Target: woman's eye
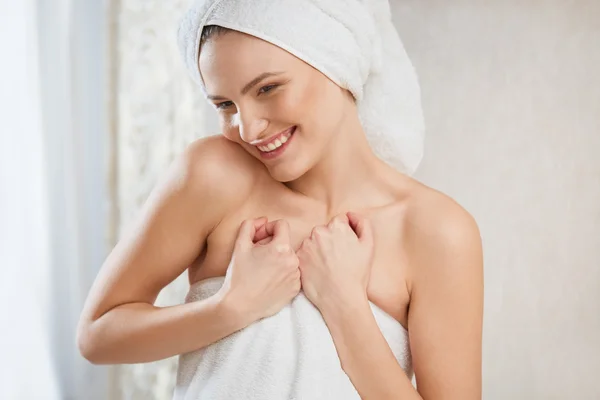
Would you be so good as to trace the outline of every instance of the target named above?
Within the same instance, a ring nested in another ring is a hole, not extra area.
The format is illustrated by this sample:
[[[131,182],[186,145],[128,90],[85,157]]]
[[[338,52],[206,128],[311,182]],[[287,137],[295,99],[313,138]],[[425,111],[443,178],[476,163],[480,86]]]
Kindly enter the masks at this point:
[[[259,94],[263,94],[268,92],[275,88],[278,85],[274,85],[268,85],[263,87],[259,90]]]
[[[223,109],[231,107],[233,104],[233,102],[229,101],[224,101],[226,102],[222,102],[215,105],[217,109]]]
[[[220,110],[226,109],[231,107],[235,105],[232,101],[226,101],[219,103],[215,104],[215,107]],[[278,86],[278,85],[274,84],[273,85],[269,85],[265,86],[260,89],[259,90],[259,94],[264,94],[272,90]]]

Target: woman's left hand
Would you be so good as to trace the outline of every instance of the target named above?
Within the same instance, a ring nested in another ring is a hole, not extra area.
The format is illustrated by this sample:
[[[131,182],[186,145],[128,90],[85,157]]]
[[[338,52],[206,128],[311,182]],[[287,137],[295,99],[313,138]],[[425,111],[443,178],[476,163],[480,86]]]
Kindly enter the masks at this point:
[[[336,216],[327,226],[319,226],[314,228],[310,236],[303,241],[297,252],[300,263],[301,281],[303,290],[306,296],[322,313],[332,308],[336,309],[350,302],[367,300],[367,292],[373,255],[373,238],[371,226],[368,220],[354,213],[350,212]]]

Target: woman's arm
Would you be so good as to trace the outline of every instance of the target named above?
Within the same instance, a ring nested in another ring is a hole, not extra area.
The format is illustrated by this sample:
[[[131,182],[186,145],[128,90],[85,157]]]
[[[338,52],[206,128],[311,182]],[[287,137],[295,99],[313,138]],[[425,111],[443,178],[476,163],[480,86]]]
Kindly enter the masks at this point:
[[[363,400],[404,400],[421,399],[408,377],[395,358],[379,328],[371,310],[368,300],[364,296],[356,295],[341,304],[324,307],[321,311],[333,338],[342,367]]]
[[[162,308],[143,302],[133,302],[117,306],[97,319],[79,329],[79,347],[83,356],[94,364],[129,364],[155,361],[202,348],[245,327],[251,323],[238,313],[233,305],[224,304],[223,299],[213,296],[202,301],[169,307]]]
[[[199,302],[163,308],[152,306],[160,291],[182,273],[195,261],[204,249],[207,236],[229,210],[245,195],[244,190],[253,184],[242,169],[233,171],[237,154],[223,138],[212,137],[193,144],[184,155],[175,161],[166,177],[156,187],[142,211],[136,228],[119,242],[105,262],[90,292],[80,319],[78,330],[78,345],[83,356],[93,363],[111,364],[149,362],[201,348],[252,323],[241,317],[225,300],[216,296]]]
[[[396,360],[376,323],[365,295],[351,294],[346,300],[329,305],[321,310],[334,340],[342,366],[364,400],[406,399],[453,399],[460,400],[481,399],[481,346],[483,295],[482,250],[478,228],[472,218],[457,205],[445,202],[445,206],[437,205],[437,218],[431,213],[432,207],[424,216],[425,220],[414,222],[419,228],[411,238],[414,251],[411,264],[415,267],[412,278],[409,317],[410,344],[418,391],[414,389],[410,381]]]
[[[438,202],[436,211],[432,212],[433,203],[422,213],[431,215],[423,217],[423,231],[414,235],[414,251],[412,257],[411,301],[409,311],[409,322],[410,342],[417,387],[420,394],[424,399],[442,399],[480,400],[482,396],[482,336],[483,314],[483,254],[480,233],[473,217],[450,199]]]

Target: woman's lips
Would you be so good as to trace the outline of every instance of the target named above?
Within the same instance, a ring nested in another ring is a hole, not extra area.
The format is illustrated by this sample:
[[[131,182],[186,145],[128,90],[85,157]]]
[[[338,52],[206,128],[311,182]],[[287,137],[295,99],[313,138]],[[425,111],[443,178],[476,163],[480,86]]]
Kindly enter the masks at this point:
[[[274,143],[277,139],[281,139],[281,137],[289,133],[291,133],[291,131],[295,129],[295,126],[293,126],[275,135],[274,135],[267,139],[263,140],[259,140],[249,143],[252,145],[258,147],[265,147],[272,143]]]
[[[281,155],[289,146],[289,144],[292,139],[297,127],[295,126],[277,135],[267,142],[261,144],[256,146],[262,158],[269,159],[273,159]]]

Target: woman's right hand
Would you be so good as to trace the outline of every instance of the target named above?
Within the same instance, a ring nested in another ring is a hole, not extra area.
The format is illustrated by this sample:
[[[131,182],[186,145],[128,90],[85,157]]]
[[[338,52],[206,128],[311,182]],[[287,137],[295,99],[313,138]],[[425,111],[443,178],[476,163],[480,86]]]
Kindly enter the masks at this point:
[[[254,321],[271,316],[277,313],[295,297],[301,289],[299,261],[291,245],[289,224],[284,220],[279,220],[267,222],[266,218],[247,220],[242,223],[237,237],[233,254],[220,294],[229,299],[232,306]]]

